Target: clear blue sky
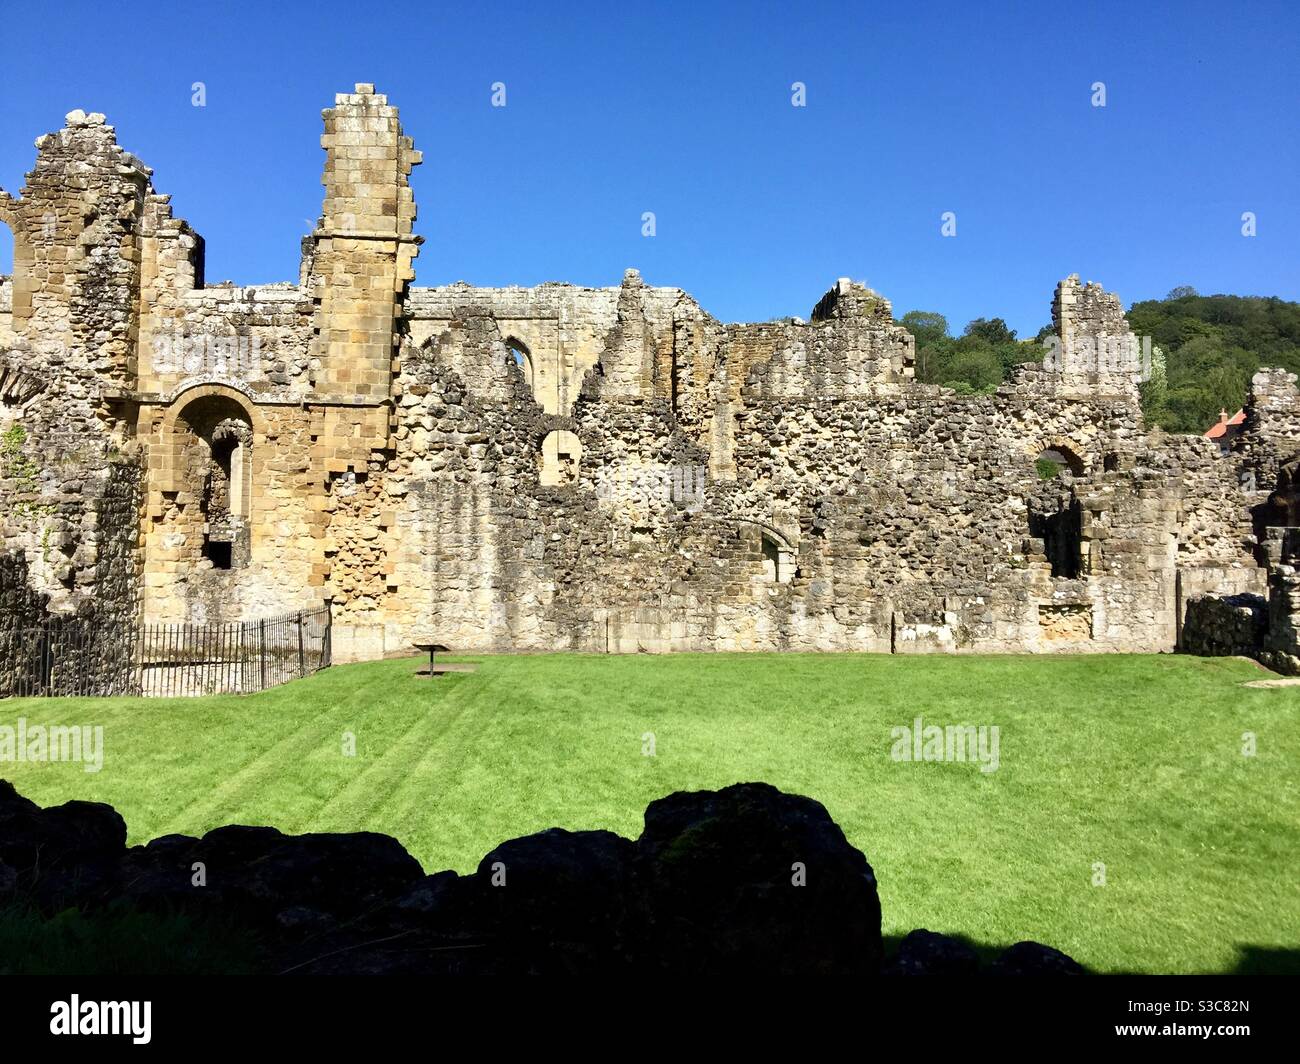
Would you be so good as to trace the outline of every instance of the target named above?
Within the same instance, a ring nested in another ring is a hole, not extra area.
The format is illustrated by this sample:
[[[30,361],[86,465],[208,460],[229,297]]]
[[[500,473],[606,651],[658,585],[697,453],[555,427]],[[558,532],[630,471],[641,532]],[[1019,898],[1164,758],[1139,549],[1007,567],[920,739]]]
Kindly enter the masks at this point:
[[[320,210],[320,110],[359,80],[389,94],[426,161],[413,175],[424,243],[416,282],[617,284],[625,267],[637,266],[649,283],[684,287],[724,321],[805,315],[837,276],[864,280],[892,299],[896,315],[917,307],[946,313],[957,332],[973,316],[1001,316],[1026,335],[1048,321],[1053,284],[1071,271],[1102,282],[1130,304],[1186,283],[1208,293],[1300,295],[1300,3],[1154,3],[754,4],[668,3],[312,4],[22,4],[3,0],[5,54],[0,66],[0,186],[16,192],[35,155],[31,142],[74,108],[106,112],[122,144],[155,169],[155,184],[208,240],[208,281],[296,280],[299,240]],[[13,250],[7,232],[0,236],[0,272],[9,272]],[[492,82],[507,83],[507,107],[489,106]],[[942,212],[957,213],[957,237],[940,236]],[[792,82],[807,83],[807,107],[791,107]],[[1256,212],[1258,236],[1241,236],[1242,212]],[[657,236],[641,237],[642,212],[657,214]],[[207,107],[190,106],[194,81],[206,83]],[[1107,107],[1091,107],[1093,82],[1106,83]]]

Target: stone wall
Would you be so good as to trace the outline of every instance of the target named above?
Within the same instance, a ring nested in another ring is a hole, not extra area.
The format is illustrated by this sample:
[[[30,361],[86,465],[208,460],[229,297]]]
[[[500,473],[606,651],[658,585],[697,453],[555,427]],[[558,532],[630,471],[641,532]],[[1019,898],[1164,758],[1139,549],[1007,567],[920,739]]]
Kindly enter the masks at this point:
[[[1264,369],[1256,373],[1252,379],[1245,410],[1246,416],[1241,435],[1233,442],[1233,451],[1242,455],[1244,468],[1248,475],[1248,487],[1261,492],[1269,492],[1277,486],[1279,469],[1282,462],[1300,452],[1300,403],[1296,375],[1280,369]]]
[[[679,319],[668,330],[644,313],[640,279],[630,275],[620,291],[615,331],[564,424],[582,441],[577,476],[552,494],[538,481],[538,440],[563,423],[521,400],[491,307],[423,348],[436,395],[454,397],[454,417],[469,416],[471,432],[454,428],[445,405],[419,406],[416,383],[404,387],[413,450],[439,453],[470,439],[469,454],[399,466],[423,481],[395,516],[403,535],[389,625],[400,639],[399,613],[416,600],[415,627],[469,645],[498,648],[995,650],[1170,649],[1175,639],[1178,538],[1186,525],[1188,561],[1202,566],[1249,526],[1220,517],[1212,497],[1184,499],[1185,462],[1162,459],[1141,429],[1135,394],[1084,397],[1058,374],[1029,369],[994,397],[965,397],[911,381],[911,338],[890,319],[887,301],[841,282],[808,322],[709,328],[696,309],[678,300]],[[1041,492],[1033,460],[1045,447],[1066,447],[1085,463],[1051,510],[1079,510],[1074,572],[1056,577],[1030,516]],[[704,429],[701,402],[686,410],[691,392],[718,392],[725,433]],[[1230,552],[1238,565],[1255,568],[1241,541]]]
[[[0,550],[22,553],[29,582],[54,614],[132,615],[138,605],[138,485],[141,457],[116,403],[134,381],[138,348],[139,245],[137,224],[148,189],[149,169],[116,144],[115,134],[102,115],[73,111],[62,130],[37,139],[37,160],[19,197],[0,191],[0,217],[15,233],[15,273],[7,292],[10,316],[0,352]]]
[[[1186,608],[1181,649],[1189,653],[1206,656],[1257,656],[1263,640],[1268,622],[1266,601],[1262,597],[1253,595],[1237,595],[1224,598],[1201,596],[1189,599]]]
[[[1261,660],[1270,667],[1290,675],[1300,675],[1300,528],[1271,528],[1265,548],[1269,561],[1269,594],[1267,616],[1267,632],[1264,638]]]
[[[1049,343],[1045,364],[1073,385],[1107,391],[1128,392],[1144,377],[1139,340],[1129,329],[1119,298],[1092,281],[1082,285],[1076,273],[1062,281],[1057,287],[1052,306],[1052,319],[1056,335]]]
[[[237,620],[334,602],[337,660],[397,652],[430,637],[462,649],[618,651],[796,649],[944,652],[1160,651],[1174,649],[1189,596],[1260,592],[1265,579],[1260,505],[1291,486],[1288,462],[1300,448],[1300,415],[1293,377],[1257,376],[1247,428],[1228,457],[1203,440],[1145,430],[1137,398],[1143,355],[1116,295],[1071,276],[1056,287],[1053,342],[993,395],[965,396],[914,380],[915,344],[880,293],[841,278],[814,305],[808,319],[724,325],[678,288],[648,286],[634,269],[613,287],[411,288],[415,210],[408,174],[421,158],[386,98],[361,84],[325,111],[325,193],[320,222],[304,240],[298,280],[254,287],[206,283],[203,243],[98,116],[73,112],[65,129],[41,139],[37,165],[20,197],[0,195],[0,216],[17,234],[10,325],[0,336],[4,426],[23,426],[3,480],[5,547],[23,552],[29,584],[61,612],[85,609],[97,598],[156,621]],[[1066,457],[1066,471],[1041,481],[1034,460],[1046,450]]]

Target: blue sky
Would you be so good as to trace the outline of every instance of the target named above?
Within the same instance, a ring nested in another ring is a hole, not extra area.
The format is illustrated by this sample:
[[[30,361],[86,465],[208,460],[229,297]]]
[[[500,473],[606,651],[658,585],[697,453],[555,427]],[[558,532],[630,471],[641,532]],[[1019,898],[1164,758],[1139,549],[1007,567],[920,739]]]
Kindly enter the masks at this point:
[[[21,5],[4,3],[5,57],[0,66],[0,186],[16,193],[34,157],[33,140],[74,108],[106,112],[122,144],[155,169],[155,184],[207,239],[209,282],[296,280],[299,240],[320,210],[320,110],[357,81],[371,81],[395,103],[426,161],[413,175],[424,238],[416,282],[617,284],[625,267],[637,266],[649,283],[684,287],[724,321],[805,315],[837,276],[864,280],[893,300],[896,315],[917,307],[944,312],[957,330],[974,316],[1000,316],[1029,336],[1047,321],[1054,282],[1073,271],[1117,291],[1128,304],[1188,283],[1205,293],[1300,295],[1300,3],[857,4],[853,3],[436,4],[147,4]],[[490,85],[505,82],[508,106],[492,108]],[[1258,236],[1241,236],[1242,212],[1256,213]],[[956,213],[957,236],[941,237],[942,212]],[[12,241],[1,233],[0,271],[9,272]],[[806,83],[807,107],[791,106],[793,82]],[[193,82],[205,82],[207,106],[191,106]],[[1091,106],[1095,81],[1106,83],[1106,108]],[[656,214],[656,236],[640,235],[644,211]]]

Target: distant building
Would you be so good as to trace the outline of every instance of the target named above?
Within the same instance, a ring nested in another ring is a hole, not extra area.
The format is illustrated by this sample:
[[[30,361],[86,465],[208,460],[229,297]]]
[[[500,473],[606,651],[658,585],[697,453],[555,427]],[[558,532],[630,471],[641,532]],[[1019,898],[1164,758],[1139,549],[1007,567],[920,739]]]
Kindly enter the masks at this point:
[[[1204,433],[1205,438],[1216,441],[1222,454],[1227,454],[1231,449],[1232,441],[1241,433],[1245,420],[1245,410],[1238,410],[1236,414],[1229,417],[1226,410],[1221,410],[1219,421]]]

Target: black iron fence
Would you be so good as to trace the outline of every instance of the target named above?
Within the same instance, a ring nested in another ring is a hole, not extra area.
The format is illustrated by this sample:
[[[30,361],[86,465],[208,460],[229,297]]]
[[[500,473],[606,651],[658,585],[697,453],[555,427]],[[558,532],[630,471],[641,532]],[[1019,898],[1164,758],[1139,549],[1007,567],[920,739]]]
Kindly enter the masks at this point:
[[[160,624],[53,618],[36,627],[0,627],[0,697],[111,695],[170,697],[256,692],[315,672],[331,664],[331,610],[328,604],[316,609],[259,620],[208,624]]]

